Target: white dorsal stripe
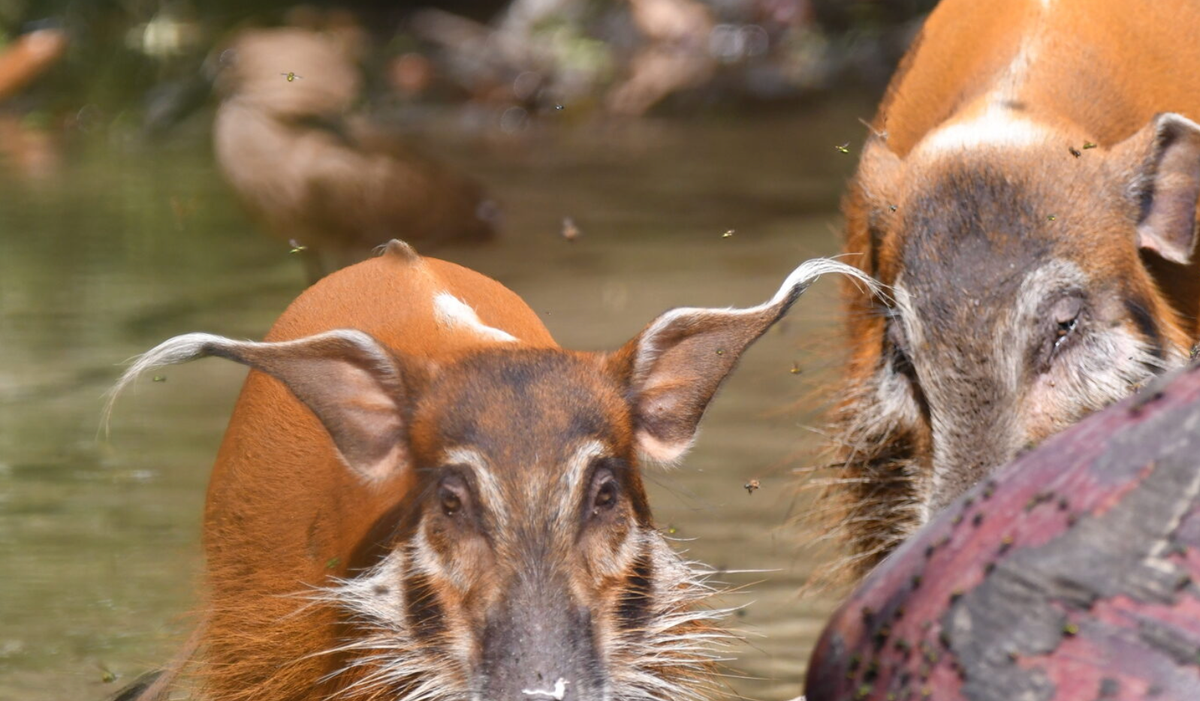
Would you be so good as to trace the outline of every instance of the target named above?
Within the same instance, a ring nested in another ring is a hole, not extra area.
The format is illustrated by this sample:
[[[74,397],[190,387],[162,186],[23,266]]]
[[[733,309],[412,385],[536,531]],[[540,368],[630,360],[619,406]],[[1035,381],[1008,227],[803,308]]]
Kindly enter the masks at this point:
[[[448,328],[461,328],[469,330],[484,338],[495,341],[516,342],[517,338],[502,330],[483,324],[474,309],[450,293],[443,292],[436,295],[433,302],[436,319],[439,324]]]

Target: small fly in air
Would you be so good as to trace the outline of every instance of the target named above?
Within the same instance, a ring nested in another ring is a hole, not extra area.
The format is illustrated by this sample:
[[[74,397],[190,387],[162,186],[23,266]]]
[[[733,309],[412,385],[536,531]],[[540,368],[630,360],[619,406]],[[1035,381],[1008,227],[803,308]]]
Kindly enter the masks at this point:
[[[1076,158],[1079,158],[1082,154],[1082,152],[1070,145],[1069,149],[1069,153]]]
[[[890,204],[892,205],[889,205],[889,210],[892,212],[896,212],[898,208],[898,206],[894,204]]]
[[[573,242],[579,239],[582,235],[582,231],[577,227],[572,218],[566,216],[563,221],[563,226],[561,234],[563,239],[569,242]]]
[[[1051,222],[1055,221],[1057,217],[1053,214],[1049,214],[1051,215],[1048,215],[1047,220]]]
[[[167,377],[162,375],[156,375],[152,377],[152,381],[158,383],[165,382],[167,379]]]
[[[729,238],[733,237],[735,233],[736,233],[734,229],[729,229],[722,234],[722,238]]]
[[[850,152],[849,147],[851,142],[846,142],[845,144],[839,145],[835,145],[835,149],[840,152],[844,154],[848,154]]]
[[[793,364],[789,372],[794,375],[798,375],[802,373],[802,369],[800,367],[797,362],[793,362]]]
[[[1097,147],[1097,144],[1086,140],[1082,147],[1083,151],[1084,150],[1092,149]]]
[[[298,79],[303,79],[303,76],[298,75],[293,72],[287,72],[285,73],[279,73],[289,82],[293,82]]]
[[[757,490],[761,487],[759,480],[755,479],[751,479],[745,484],[743,488],[750,494]]]
[[[556,104],[555,106],[555,110],[557,111],[561,111],[564,109],[564,105],[560,104]]]
[[[307,250],[307,246],[301,245],[297,240],[293,239],[289,239],[289,245],[292,247],[289,252],[292,254],[296,254]]]

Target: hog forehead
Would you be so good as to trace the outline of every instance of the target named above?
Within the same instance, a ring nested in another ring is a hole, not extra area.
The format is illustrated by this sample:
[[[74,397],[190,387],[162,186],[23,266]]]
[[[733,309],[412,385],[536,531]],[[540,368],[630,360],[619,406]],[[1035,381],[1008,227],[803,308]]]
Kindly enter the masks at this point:
[[[1042,185],[1025,182],[983,162],[951,168],[930,179],[911,198],[899,234],[901,273],[917,310],[934,322],[962,322],[964,317],[979,318],[1003,311],[1015,300],[1028,273],[1048,261],[1060,246],[1057,236],[1068,235],[1070,225],[1049,200]]]
[[[583,442],[596,440],[623,445],[628,442],[628,412],[614,383],[603,375],[598,366],[565,352],[552,350],[494,350],[479,353],[455,364],[435,383],[418,412],[436,435],[425,437],[442,447],[468,447],[495,461],[528,467],[569,458]]]

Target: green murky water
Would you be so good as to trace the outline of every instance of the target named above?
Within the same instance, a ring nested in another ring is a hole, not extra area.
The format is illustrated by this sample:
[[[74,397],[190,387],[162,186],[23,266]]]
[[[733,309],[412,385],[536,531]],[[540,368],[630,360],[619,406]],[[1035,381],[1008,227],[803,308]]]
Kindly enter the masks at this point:
[[[246,220],[213,167],[203,123],[195,123],[167,144],[147,145],[117,128],[76,138],[55,166],[24,175],[11,158],[0,171],[0,700],[100,699],[144,670],[165,661],[185,634],[200,566],[199,525],[207,475],[245,371],[231,364],[210,361],[167,370],[163,382],[142,384],[119,403],[108,439],[97,432],[104,393],[127,358],[174,334],[201,330],[258,339],[304,284],[301,262]],[[651,121],[619,126],[544,126],[515,137],[439,130],[427,138],[443,153],[484,180],[506,209],[505,237],[489,248],[440,250],[438,254],[497,278],[525,298],[566,348],[615,348],[663,309],[679,305],[744,305],[762,302],[800,259],[836,252],[836,200],[855,160],[832,147],[862,135],[854,117],[871,113],[867,102],[790,115],[759,115],[706,124]],[[698,446],[680,469],[651,473],[653,508],[695,558],[723,568],[767,571],[725,577],[746,590],[727,601],[747,607],[734,623],[749,640],[736,650],[729,695],[778,701],[798,696],[809,649],[834,600],[796,594],[817,563],[800,556],[787,518],[809,504],[794,494],[791,468],[815,460],[814,404],[802,401],[831,365],[836,286],[826,280],[804,298],[784,325],[750,351],[705,418]],[[571,216],[585,235],[573,244],[560,238],[563,216]],[[751,496],[741,486],[751,477],[763,486]]]

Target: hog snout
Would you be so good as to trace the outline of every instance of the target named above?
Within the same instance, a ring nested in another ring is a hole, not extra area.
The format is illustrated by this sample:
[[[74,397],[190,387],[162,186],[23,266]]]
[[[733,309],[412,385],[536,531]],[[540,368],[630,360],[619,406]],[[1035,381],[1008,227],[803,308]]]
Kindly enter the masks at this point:
[[[506,610],[493,618],[486,629],[483,647],[483,665],[484,683],[480,698],[487,701],[603,701],[604,683],[599,660],[593,641],[592,626],[588,612],[552,597],[532,602],[530,596],[513,596]]]

